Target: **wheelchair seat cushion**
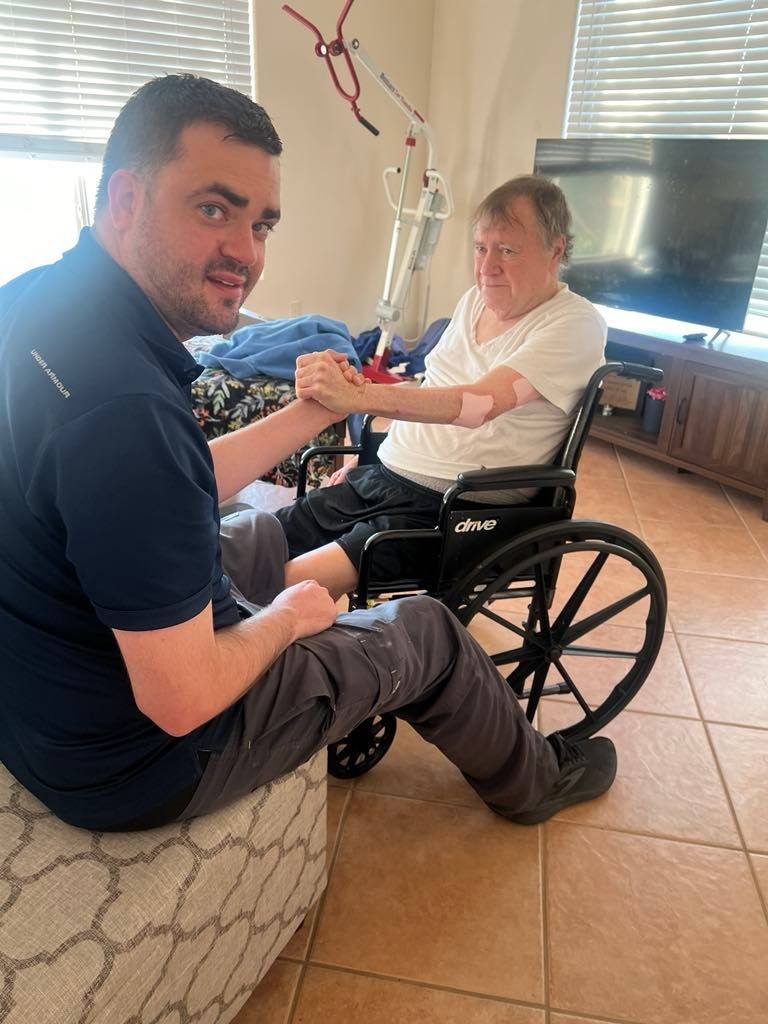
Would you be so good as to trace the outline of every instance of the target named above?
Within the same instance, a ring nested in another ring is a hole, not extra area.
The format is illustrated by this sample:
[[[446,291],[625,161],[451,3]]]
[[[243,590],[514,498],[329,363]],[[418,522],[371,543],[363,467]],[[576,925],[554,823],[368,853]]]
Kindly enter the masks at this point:
[[[276,513],[287,537],[290,557],[295,557],[334,541],[339,545],[355,566],[359,567],[363,548],[368,537],[380,531],[395,529],[428,529],[437,525],[443,497],[442,493],[421,486],[395,474],[381,465],[371,465],[352,469],[342,484],[317,489]],[[419,575],[418,568],[434,552],[426,551],[423,541],[386,543],[379,547],[374,558],[373,567],[376,578],[394,581]]]

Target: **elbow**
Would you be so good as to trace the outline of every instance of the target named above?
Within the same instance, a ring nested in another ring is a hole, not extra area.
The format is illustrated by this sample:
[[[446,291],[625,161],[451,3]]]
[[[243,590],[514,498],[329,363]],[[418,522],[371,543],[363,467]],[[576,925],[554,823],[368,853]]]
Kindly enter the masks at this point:
[[[189,704],[165,702],[153,705],[153,701],[143,702],[137,700],[137,706],[140,712],[162,731],[175,738],[180,738],[186,736],[209,719],[198,709]]]
[[[495,402],[491,409],[487,414],[484,421],[485,423],[493,421],[504,413],[510,411],[515,406],[505,407]]]
[[[192,732],[201,722],[182,717],[168,717],[160,721],[154,720],[156,725],[164,732],[174,738],[181,738]]]

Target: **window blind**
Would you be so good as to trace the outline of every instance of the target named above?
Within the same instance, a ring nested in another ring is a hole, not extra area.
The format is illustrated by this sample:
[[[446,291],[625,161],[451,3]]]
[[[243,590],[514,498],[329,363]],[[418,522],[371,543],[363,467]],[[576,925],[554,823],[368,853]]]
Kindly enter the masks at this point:
[[[250,95],[252,91],[251,35],[248,0],[136,0],[130,4],[116,0],[0,0],[0,151],[46,156],[99,159],[114,119],[129,95],[149,78],[168,73],[190,72],[207,76]]]
[[[768,0],[581,0],[578,12],[570,90],[565,123],[565,136],[657,135],[739,137],[768,136]],[[768,333],[768,239],[763,249],[748,312],[747,329]]]

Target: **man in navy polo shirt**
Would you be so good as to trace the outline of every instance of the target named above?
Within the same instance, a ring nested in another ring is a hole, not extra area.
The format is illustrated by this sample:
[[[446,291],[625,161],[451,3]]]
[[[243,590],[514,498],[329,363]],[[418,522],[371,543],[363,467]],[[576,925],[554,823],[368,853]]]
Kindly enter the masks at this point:
[[[242,512],[220,530],[219,505],[336,418],[313,400],[304,400],[208,445],[191,412],[189,384],[201,371],[180,342],[195,335],[230,331],[242,301],[262,272],[266,239],[279,218],[279,139],[266,113],[244,95],[186,74],[154,80],[135,93],[119,115],[107,146],[94,225],[58,263],[28,272],[0,290],[0,519],[0,761],[63,820],[94,830],[149,827],[216,808],[293,768],[376,712],[393,711],[443,750],[492,809],[516,822],[531,823],[608,789],[615,773],[615,753],[609,740],[588,740],[576,747],[533,731],[496,669],[443,606],[425,597],[339,616],[327,591],[312,580],[284,589],[285,540],[274,517]]]

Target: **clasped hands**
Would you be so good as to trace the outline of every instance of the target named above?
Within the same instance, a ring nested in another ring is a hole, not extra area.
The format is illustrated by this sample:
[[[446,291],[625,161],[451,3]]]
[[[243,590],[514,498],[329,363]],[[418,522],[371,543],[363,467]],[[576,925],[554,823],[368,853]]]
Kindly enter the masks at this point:
[[[295,380],[296,394],[299,399],[313,399],[323,405],[331,412],[344,415],[354,412],[366,411],[364,397],[368,382],[362,374],[357,372],[342,353],[332,349],[327,349],[321,352],[302,355],[297,358]]]

